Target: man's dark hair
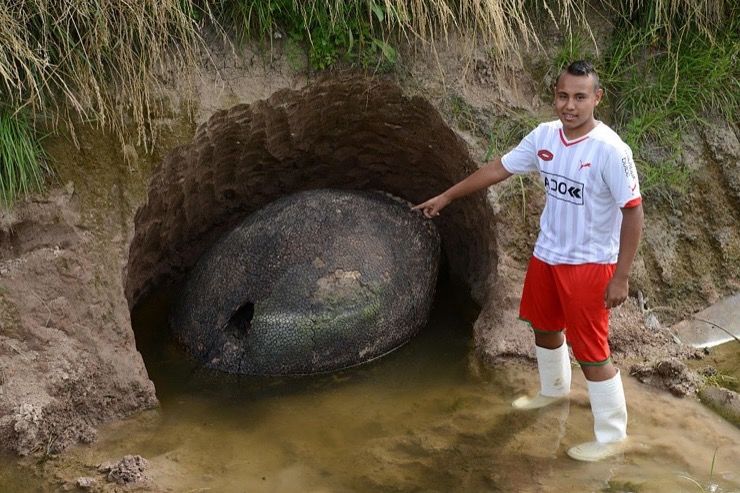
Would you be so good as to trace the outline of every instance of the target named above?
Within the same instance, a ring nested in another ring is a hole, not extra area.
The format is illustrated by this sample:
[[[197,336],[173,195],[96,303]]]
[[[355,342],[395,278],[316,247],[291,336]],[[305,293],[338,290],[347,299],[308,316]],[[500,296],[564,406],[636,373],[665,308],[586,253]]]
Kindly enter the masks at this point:
[[[585,76],[592,75],[594,82],[594,90],[597,91],[600,87],[599,77],[592,63],[584,60],[578,60],[569,64],[556,78],[555,85],[556,86],[562,73],[566,72],[572,75],[581,76]]]

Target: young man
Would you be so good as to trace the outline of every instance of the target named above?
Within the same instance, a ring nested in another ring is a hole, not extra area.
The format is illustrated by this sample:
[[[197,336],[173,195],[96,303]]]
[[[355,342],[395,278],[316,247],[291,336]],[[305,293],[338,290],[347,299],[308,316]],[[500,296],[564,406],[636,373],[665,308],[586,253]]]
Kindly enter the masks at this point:
[[[443,208],[454,200],[504,180],[512,175],[537,171],[543,179],[547,197],[540,223],[540,231],[525,279],[519,317],[530,324],[534,331],[540,386],[540,393],[533,397],[521,397],[512,403],[519,410],[541,408],[566,397],[570,390],[571,370],[565,336],[586,378],[594,423],[595,441],[575,446],[567,452],[574,459],[589,461],[600,460],[620,452],[626,436],[627,412],[620,372],[612,364],[607,338],[609,309],[622,304],[628,295],[628,278],[641,236],[643,216],[638,179],[630,148],[609,127],[595,119],[594,112],[603,95],[595,69],[589,62],[577,61],[568,66],[558,77],[554,88],[555,106],[558,120],[541,124],[521,141],[518,146],[502,157],[497,157],[463,180],[436,197],[414,207],[430,218],[438,216]]]

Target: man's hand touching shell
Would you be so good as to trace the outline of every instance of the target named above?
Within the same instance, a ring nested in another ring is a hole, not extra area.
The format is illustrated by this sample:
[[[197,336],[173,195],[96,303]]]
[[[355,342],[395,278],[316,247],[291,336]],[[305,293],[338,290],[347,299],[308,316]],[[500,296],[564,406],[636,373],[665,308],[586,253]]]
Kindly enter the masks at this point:
[[[420,210],[426,218],[433,218],[439,216],[442,209],[448,205],[451,201],[445,194],[441,194],[411,208],[414,210]]]

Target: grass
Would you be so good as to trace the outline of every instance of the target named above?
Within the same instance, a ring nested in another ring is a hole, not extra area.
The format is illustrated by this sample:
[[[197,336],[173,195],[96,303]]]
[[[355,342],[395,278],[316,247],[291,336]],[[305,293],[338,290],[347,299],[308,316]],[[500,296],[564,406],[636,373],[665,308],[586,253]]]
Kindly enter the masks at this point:
[[[213,16],[240,45],[256,39],[271,48],[275,39],[286,37],[307,47],[309,63],[314,70],[325,70],[343,61],[352,65],[386,71],[391,69],[397,60],[397,51],[389,41],[389,36],[400,23],[397,11],[385,2],[367,1],[331,2],[315,0],[304,1],[288,0],[220,0],[213,4]]]
[[[32,2],[4,2],[0,11],[0,100],[10,112],[22,107],[32,112],[50,113],[58,117],[77,114],[81,119],[123,133],[128,118],[132,118],[137,127],[139,141],[147,147],[154,139],[149,122],[156,105],[153,94],[160,85],[159,68],[195,61],[199,40],[198,32],[193,22],[191,2],[182,0],[164,0],[156,2],[104,2],[96,0],[36,0]]]
[[[709,476],[708,481],[706,486],[705,486],[696,480],[688,476],[683,475],[679,476],[679,477],[688,481],[698,489],[696,490],[700,492],[713,493],[719,491],[719,485],[714,482],[713,479],[716,457],[718,448],[716,448],[713,455],[710,467]]]
[[[0,6],[0,108],[5,114],[28,113],[31,121],[81,120],[113,131],[123,144],[134,139],[148,151],[156,144],[156,127],[150,124],[158,109],[157,91],[169,73],[195,68],[203,47],[201,33],[204,26],[222,26],[235,42],[258,40],[265,48],[281,37],[306,48],[309,65],[313,70],[327,70],[341,63],[381,72],[394,69],[402,45],[416,47],[418,56],[425,56],[434,50],[434,43],[456,32],[486,48],[494,63],[501,71],[522,59],[519,53],[541,47],[539,23],[546,22],[562,33],[575,34],[574,26],[581,26],[585,33],[559,54],[558,65],[566,62],[593,40],[583,4],[566,0],[545,0],[538,2],[459,0],[219,0],[163,0],[156,2],[105,2],[101,0],[35,0],[31,2],[3,2]],[[736,122],[738,97],[737,57],[738,5],[732,0],[701,2],[694,0],[612,0],[599,8],[610,10],[609,18],[618,19],[617,40],[602,61],[604,72],[617,101],[616,119],[636,146],[670,142],[671,133],[661,121],[680,126],[697,120],[708,110],[719,107],[724,117]],[[681,181],[685,177],[667,167],[651,172],[655,179]],[[26,145],[18,140],[18,151],[8,151],[11,140],[4,140],[5,154],[24,154]],[[3,171],[7,183],[18,175],[9,169]],[[677,155],[668,144],[663,154],[670,159]],[[17,194],[6,189],[4,200]]]
[[[518,113],[513,112],[503,118],[498,118],[494,120],[488,133],[488,144],[484,158],[487,162],[494,156],[501,156],[517,144],[532,130],[541,122],[527,113],[522,112]],[[520,210],[522,214],[522,221],[526,223],[527,213],[527,190],[534,180],[531,175],[518,175],[511,180],[501,195],[501,202],[507,202],[517,196],[520,202]]]
[[[338,1],[318,0],[217,0],[208,2],[214,17],[239,42],[259,39],[266,45],[270,45],[284,34],[295,40],[299,40],[307,46],[311,66],[318,70],[330,68],[341,62],[376,70],[391,70],[398,59],[398,45],[421,45],[425,55],[432,50],[434,42],[447,40],[452,33],[458,33],[488,48],[492,58],[503,66],[524,51],[541,45],[532,12],[548,12],[547,23],[553,22],[569,31],[572,23],[585,20],[582,6],[567,0],[547,0],[540,6],[530,5],[526,2],[463,0],[361,0]]]
[[[0,206],[7,208],[14,202],[19,195],[26,195],[33,191],[40,190],[43,184],[44,178],[48,171],[47,158],[41,146],[40,141],[28,119],[21,115],[15,115],[0,109]]]
[[[687,190],[691,181],[691,172],[683,157],[682,138],[688,129],[710,125],[713,118],[736,122],[740,116],[740,72],[737,65],[740,54],[740,25],[737,6],[722,1],[702,4],[685,0],[670,2],[628,2],[632,8],[630,15],[618,15],[614,36],[598,57],[593,46],[585,34],[577,32],[565,36],[544,78],[551,84],[565,65],[575,59],[585,58],[594,61],[605,91],[605,98],[597,111],[597,118],[606,119],[632,148],[641,179],[641,189],[644,194],[672,201],[674,196]]]
[[[738,383],[737,378],[713,367],[708,367],[700,372],[705,386],[711,386],[724,388],[738,392]]]
[[[736,122],[740,105],[740,74],[737,66],[740,44],[736,29],[730,26],[726,33],[709,38],[697,29],[685,30],[669,44],[668,37],[658,42],[655,29],[633,29],[618,37],[604,61],[605,86],[612,95],[613,116],[615,125],[638,156],[637,163],[642,175],[644,192],[663,191],[668,197],[671,190],[685,190],[691,174],[682,162],[682,137],[689,127],[708,125],[707,115]]]
[[[35,0],[31,2],[3,2],[0,6],[0,114],[2,119],[0,172],[2,201],[6,205],[40,185],[47,169],[38,135],[29,122],[44,122],[52,132],[61,120],[90,123],[114,132],[123,144],[134,140],[150,150],[156,139],[155,129],[150,123],[157,108],[156,94],[167,67],[193,66],[200,40],[193,18],[194,12],[190,0],[165,0],[154,2],[106,2],[95,0]],[[130,135],[132,125],[135,135]]]
[[[509,150],[518,143],[541,122],[530,114],[523,112],[511,112],[503,118],[499,118],[494,120],[488,132],[488,145],[486,151],[485,160],[488,161],[491,157],[496,155],[500,156]]]

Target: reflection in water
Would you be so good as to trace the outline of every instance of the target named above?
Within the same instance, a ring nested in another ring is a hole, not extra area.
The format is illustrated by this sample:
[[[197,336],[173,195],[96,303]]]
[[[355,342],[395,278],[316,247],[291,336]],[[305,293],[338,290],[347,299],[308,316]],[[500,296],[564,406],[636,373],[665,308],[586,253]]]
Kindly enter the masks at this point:
[[[101,430],[99,443],[71,450],[71,463],[95,464],[131,453],[144,455],[151,463],[149,474],[159,489],[173,491],[263,492],[418,491],[623,492],[699,492],[689,478],[707,487],[711,480],[723,492],[740,491],[740,431],[690,399],[678,399],[625,378],[630,416],[631,451],[621,458],[604,463],[588,464],[571,461],[565,454],[566,448],[591,438],[591,418],[583,377],[576,376],[571,400],[536,412],[514,412],[509,403],[516,394],[536,388],[536,370],[525,365],[511,364],[484,371],[470,361],[470,322],[462,316],[448,293],[440,293],[429,328],[402,349],[368,365],[328,375],[287,379],[233,377],[199,369],[164,334],[164,300],[153,297],[134,312],[137,339],[163,408]],[[711,464],[715,448],[719,447],[713,471]]]

